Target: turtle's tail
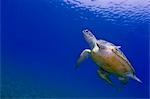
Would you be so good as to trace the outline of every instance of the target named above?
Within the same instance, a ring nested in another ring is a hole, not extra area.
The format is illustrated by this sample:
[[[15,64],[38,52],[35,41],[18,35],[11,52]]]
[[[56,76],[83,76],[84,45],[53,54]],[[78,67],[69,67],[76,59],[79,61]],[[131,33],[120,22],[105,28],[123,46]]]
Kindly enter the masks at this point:
[[[85,40],[87,41],[92,48],[95,46],[96,38],[92,33],[92,32],[87,29],[86,29],[82,31],[84,35]]]
[[[134,75],[132,78],[137,81],[141,83],[143,82],[138,78],[138,77]]]
[[[141,83],[143,82],[135,75],[128,74],[130,75],[126,75],[129,77]]]

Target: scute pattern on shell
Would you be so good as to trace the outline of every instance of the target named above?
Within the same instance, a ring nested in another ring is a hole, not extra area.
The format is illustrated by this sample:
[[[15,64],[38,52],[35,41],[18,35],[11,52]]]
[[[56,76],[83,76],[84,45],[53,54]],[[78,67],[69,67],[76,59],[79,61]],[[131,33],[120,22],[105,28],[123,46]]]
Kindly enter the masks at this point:
[[[114,48],[112,49],[116,52],[114,53],[121,57],[125,60],[130,64],[127,58],[119,48],[117,48],[117,46],[111,43],[104,40],[97,40],[97,44],[99,44],[105,46],[109,48]]]

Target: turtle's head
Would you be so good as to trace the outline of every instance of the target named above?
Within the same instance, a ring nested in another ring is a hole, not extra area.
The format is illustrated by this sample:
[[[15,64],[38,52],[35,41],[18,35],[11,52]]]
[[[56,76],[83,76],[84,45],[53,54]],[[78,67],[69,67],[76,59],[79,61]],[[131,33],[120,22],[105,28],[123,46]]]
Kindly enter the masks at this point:
[[[84,35],[85,40],[87,41],[91,48],[94,48],[96,42],[96,38],[92,33],[92,32],[87,29],[86,29],[82,31]]]

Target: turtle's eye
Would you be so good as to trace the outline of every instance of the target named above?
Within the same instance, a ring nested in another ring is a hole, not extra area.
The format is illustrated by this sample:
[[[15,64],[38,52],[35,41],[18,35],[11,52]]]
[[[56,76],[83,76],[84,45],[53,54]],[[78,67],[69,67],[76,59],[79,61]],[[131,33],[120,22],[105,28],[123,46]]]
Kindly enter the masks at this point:
[[[85,32],[89,32],[86,28]]]
[[[86,33],[90,31],[87,29],[83,31]]]

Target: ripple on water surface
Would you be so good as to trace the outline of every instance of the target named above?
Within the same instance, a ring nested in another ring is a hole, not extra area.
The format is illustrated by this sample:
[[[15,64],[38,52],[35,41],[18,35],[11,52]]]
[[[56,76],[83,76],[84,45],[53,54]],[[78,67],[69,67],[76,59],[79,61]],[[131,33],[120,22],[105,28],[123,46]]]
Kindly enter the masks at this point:
[[[80,18],[89,19],[87,20],[92,19],[92,18],[85,15],[82,11],[87,10],[89,12],[93,12],[91,13],[95,15],[95,18],[102,18],[108,21],[114,22],[114,23],[118,21],[119,20],[121,20],[122,23],[127,24],[134,22],[139,23],[148,23],[150,19],[150,0],[64,0],[62,1],[58,1],[64,6],[69,6],[69,7],[78,11],[79,14],[80,12]]]

